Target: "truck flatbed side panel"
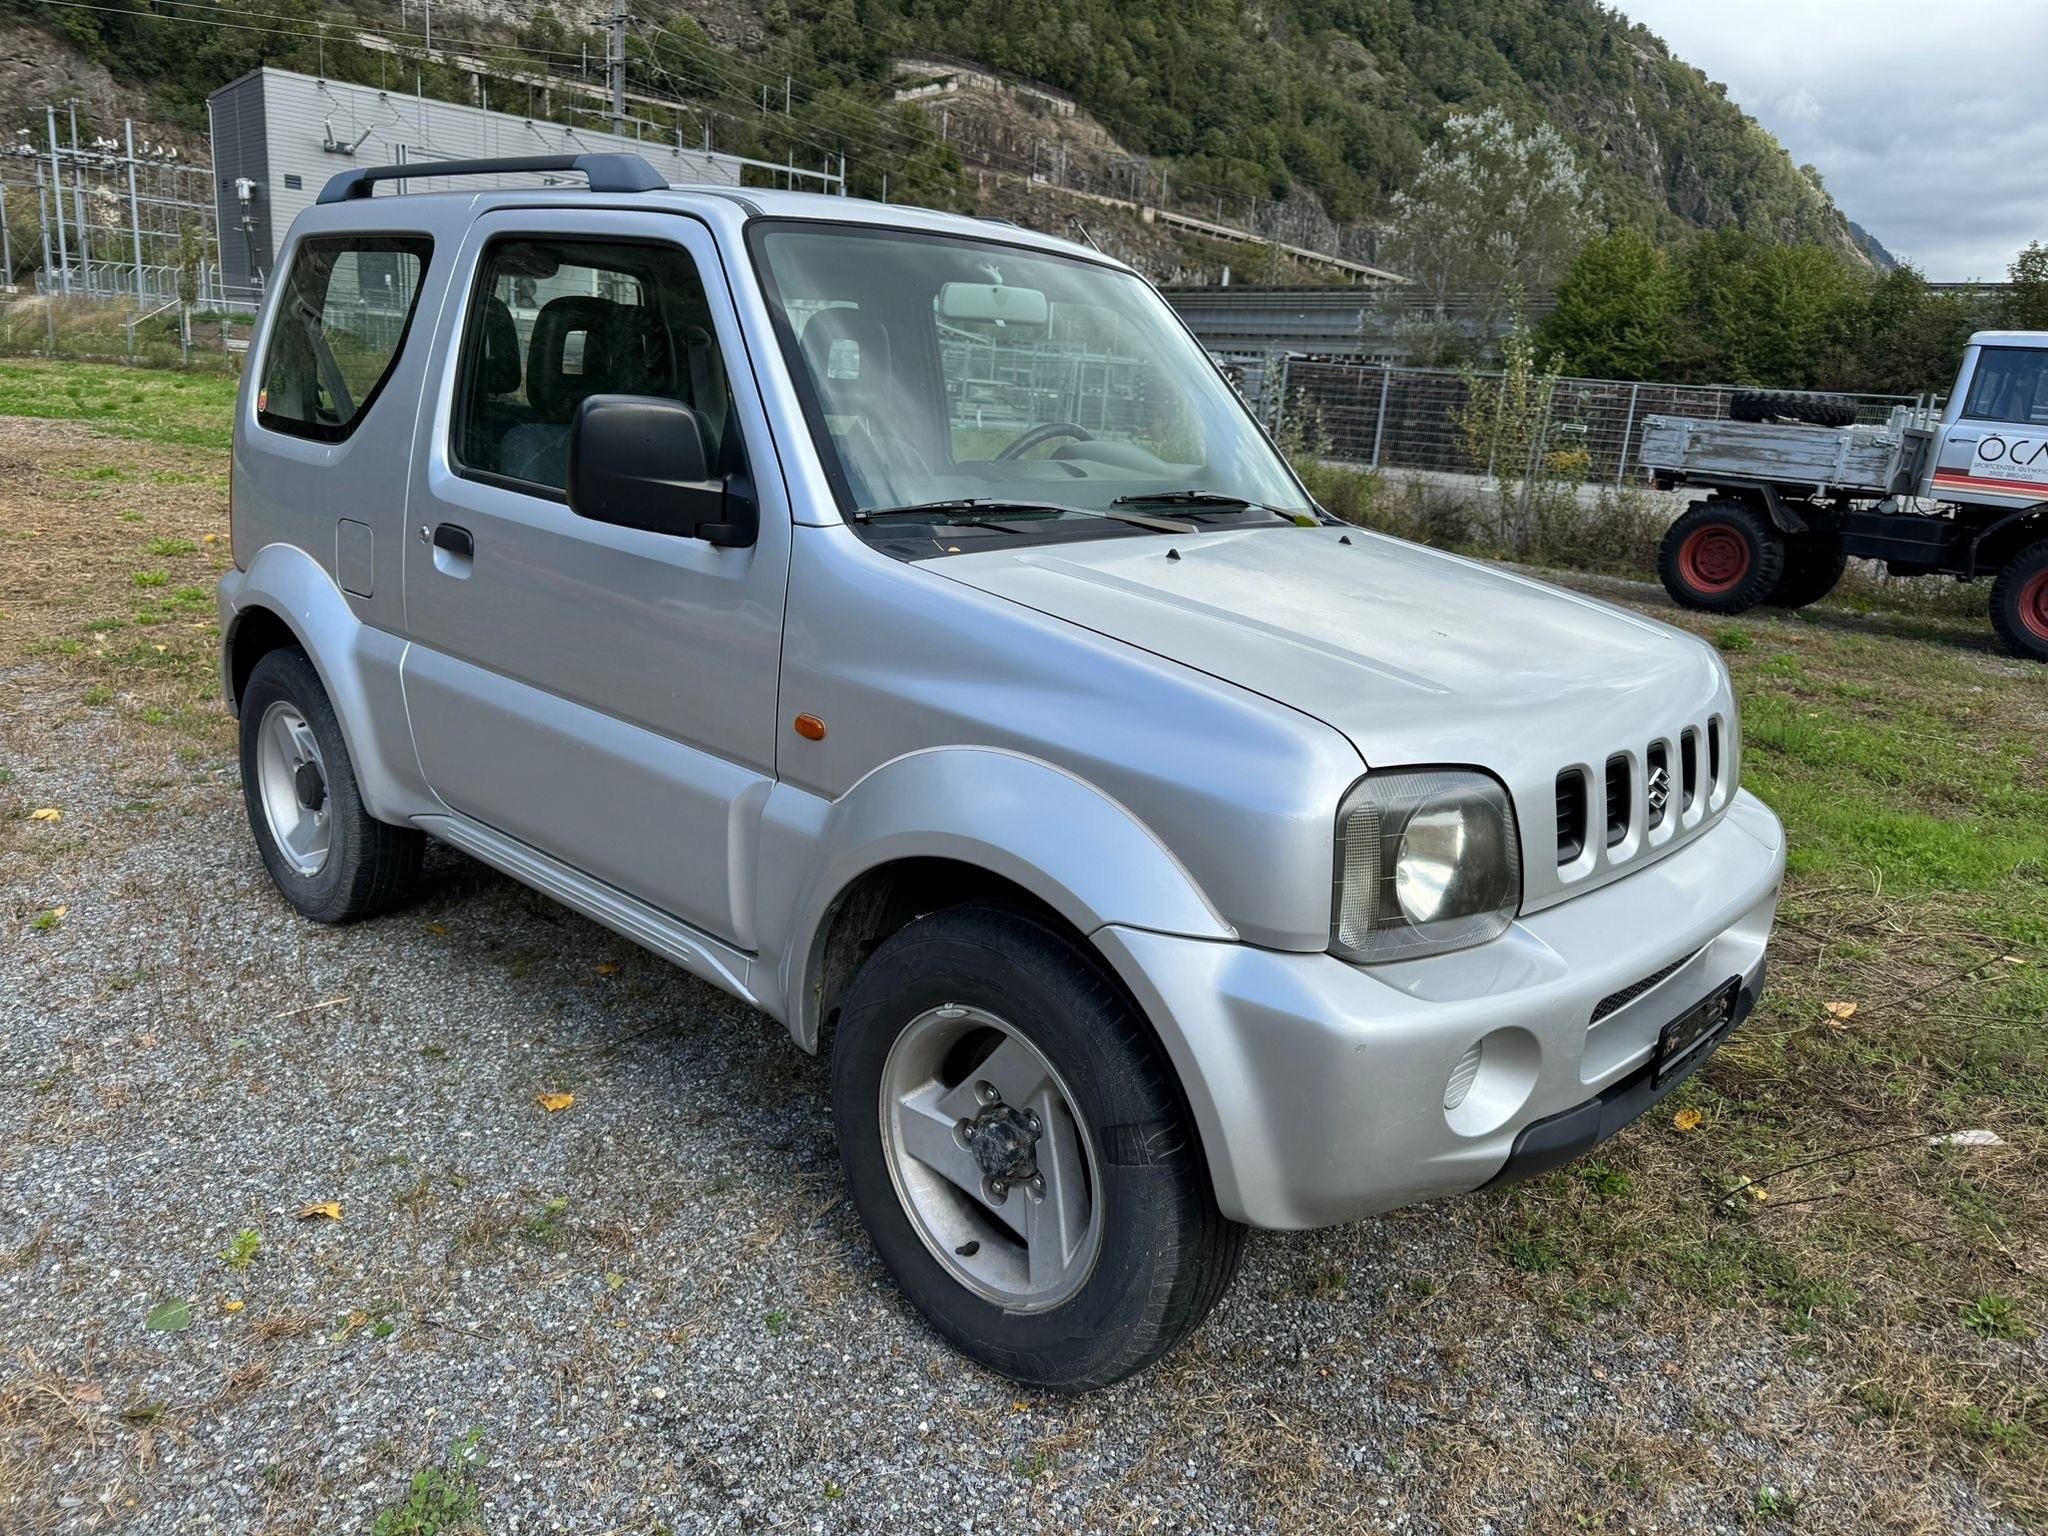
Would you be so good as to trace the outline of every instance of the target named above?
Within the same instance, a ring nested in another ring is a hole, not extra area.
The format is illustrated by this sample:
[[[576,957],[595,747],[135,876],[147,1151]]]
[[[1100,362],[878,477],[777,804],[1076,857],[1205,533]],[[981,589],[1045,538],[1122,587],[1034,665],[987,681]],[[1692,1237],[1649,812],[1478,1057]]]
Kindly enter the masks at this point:
[[[1887,493],[1898,469],[1903,435],[1890,427],[1829,428],[1798,424],[1749,423],[1654,415],[1646,417],[1641,430],[1640,461],[1648,469],[1704,479],[1722,475],[1792,487],[1881,496]]]

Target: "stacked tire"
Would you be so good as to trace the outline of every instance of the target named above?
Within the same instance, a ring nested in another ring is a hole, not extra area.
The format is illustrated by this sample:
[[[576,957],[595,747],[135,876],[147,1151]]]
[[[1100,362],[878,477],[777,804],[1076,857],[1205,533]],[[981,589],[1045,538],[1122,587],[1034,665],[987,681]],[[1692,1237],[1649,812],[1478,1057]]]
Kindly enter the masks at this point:
[[[1855,423],[1857,407],[1854,400],[1843,396],[1790,391],[1742,390],[1732,394],[1729,409],[1730,419],[1739,422],[1787,421],[1830,428],[1846,427]]]

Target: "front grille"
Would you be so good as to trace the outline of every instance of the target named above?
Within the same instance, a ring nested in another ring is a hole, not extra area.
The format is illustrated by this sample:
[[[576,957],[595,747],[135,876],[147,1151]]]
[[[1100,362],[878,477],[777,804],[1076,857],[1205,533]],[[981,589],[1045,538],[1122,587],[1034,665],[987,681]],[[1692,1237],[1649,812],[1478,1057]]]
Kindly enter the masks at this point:
[[[1584,774],[1576,770],[1566,770],[1558,775],[1556,788],[1557,860],[1560,865],[1569,863],[1580,857],[1586,847],[1587,807],[1587,788]]]
[[[1699,832],[1728,805],[1733,796],[1737,754],[1729,716],[1717,713],[1634,743],[1623,742],[1607,756],[1561,768],[1555,775],[1553,805],[1557,880],[1564,886],[1589,877],[1601,884],[1605,873],[1654,856]]]
[[[1689,955],[1603,998],[1593,1010],[1590,1023],[1595,1024],[1632,1002],[1674,974],[1693,957]]]

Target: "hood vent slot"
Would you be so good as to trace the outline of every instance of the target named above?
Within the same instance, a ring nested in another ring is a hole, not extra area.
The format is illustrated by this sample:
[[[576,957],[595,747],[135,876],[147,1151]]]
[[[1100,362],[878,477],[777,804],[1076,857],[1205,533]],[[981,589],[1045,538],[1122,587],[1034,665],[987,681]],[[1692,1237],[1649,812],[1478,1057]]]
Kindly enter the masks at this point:
[[[1588,817],[1588,801],[1585,775],[1575,768],[1560,773],[1557,778],[1555,794],[1557,837],[1557,862],[1561,865],[1568,864],[1579,858],[1585,849]]]
[[[1606,844],[1611,848],[1626,839],[1630,827],[1631,803],[1629,760],[1621,753],[1608,758],[1605,769]]]

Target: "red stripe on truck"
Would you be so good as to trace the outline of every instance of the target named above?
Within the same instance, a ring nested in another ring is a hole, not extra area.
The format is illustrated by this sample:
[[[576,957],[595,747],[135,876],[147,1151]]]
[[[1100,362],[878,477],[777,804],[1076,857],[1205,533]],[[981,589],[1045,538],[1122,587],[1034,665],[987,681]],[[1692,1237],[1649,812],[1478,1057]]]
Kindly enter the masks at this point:
[[[1975,488],[2031,493],[2048,500],[2048,482],[2028,482],[1961,475],[1936,473],[1933,482],[1934,486],[1967,489]]]

